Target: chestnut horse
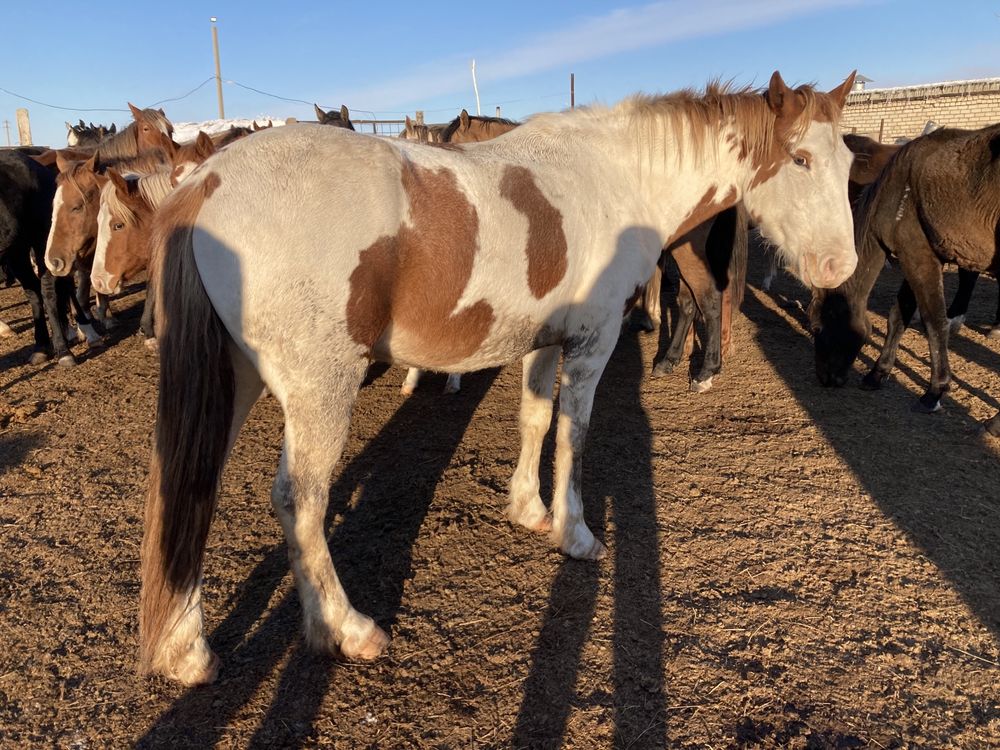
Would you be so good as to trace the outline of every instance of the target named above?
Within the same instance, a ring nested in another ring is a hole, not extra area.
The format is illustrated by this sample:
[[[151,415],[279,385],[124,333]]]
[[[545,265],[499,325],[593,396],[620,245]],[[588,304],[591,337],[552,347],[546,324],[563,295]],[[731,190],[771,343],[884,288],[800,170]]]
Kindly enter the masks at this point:
[[[154,223],[160,365],[159,398],[142,548],[141,667],[191,685],[214,680],[218,663],[205,638],[200,591],[203,557],[223,465],[250,408],[266,386],[283,408],[286,434],[271,501],[286,535],[309,644],[350,658],[375,659],[389,640],[372,619],[353,608],[333,568],[324,531],[329,479],[347,439],[353,402],[372,359],[458,373],[523,360],[520,458],[511,483],[508,517],[532,530],[547,531],[555,545],[574,559],[601,559],[606,549],[585,524],[581,500],[582,456],[596,386],[620,335],[623,305],[647,281],[667,241],[742,200],[761,228],[813,285],[836,286],[856,266],[847,183],[851,155],[838,134],[840,114],[854,75],[826,95],[806,86],[791,90],[775,72],[765,93],[711,85],[704,95],[635,96],[615,106],[539,116],[502,138],[450,151],[394,139],[365,138],[314,125],[287,126],[238,141],[210,158],[161,205]],[[540,498],[538,470],[560,355],[562,359],[552,516]]]
[[[889,316],[885,342],[877,362],[861,383],[867,389],[878,389],[893,368],[900,338],[918,306],[926,327],[931,367],[930,384],[916,406],[925,413],[939,410],[941,398],[950,386],[951,375],[948,360],[948,323],[943,292],[942,265],[948,261],[968,270],[996,275],[1000,270],[1000,241],[997,230],[1000,225],[1000,124],[974,131],[940,129],[920,137],[903,146],[878,177],[861,195],[855,208],[859,262],[857,272],[835,291],[816,290],[809,311],[814,332],[817,375],[823,385],[841,385],[870,332],[866,303],[887,255],[897,257],[905,279]],[[1000,436],[1000,412],[987,422],[987,431]]]

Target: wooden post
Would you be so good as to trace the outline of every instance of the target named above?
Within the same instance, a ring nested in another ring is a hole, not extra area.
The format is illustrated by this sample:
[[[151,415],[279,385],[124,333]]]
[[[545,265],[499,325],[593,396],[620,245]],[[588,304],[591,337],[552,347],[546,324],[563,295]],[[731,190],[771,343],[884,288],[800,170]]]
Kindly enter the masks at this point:
[[[570,89],[571,105],[571,109],[575,109],[575,74],[571,72],[570,77]]]
[[[31,131],[30,128],[29,114],[27,108],[18,108],[16,111],[16,118],[19,135],[19,145],[24,146],[28,146],[32,145]]]
[[[884,126],[884,118],[881,118],[880,123],[878,139],[878,143],[882,143],[883,138]]]
[[[217,20],[215,16],[211,17],[213,46],[215,66],[215,75],[217,87],[217,93],[219,113],[220,119],[225,119],[223,97],[221,78],[221,71],[219,49],[218,36],[216,22]]]
[[[415,112],[415,120],[417,125],[424,125],[424,112],[420,110]]]
[[[6,144],[9,148],[11,146],[10,133],[10,125],[9,121],[5,119],[3,122],[6,138]]]
[[[499,118],[501,117],[501,109],[500,105],[496,105],[496,117]]]

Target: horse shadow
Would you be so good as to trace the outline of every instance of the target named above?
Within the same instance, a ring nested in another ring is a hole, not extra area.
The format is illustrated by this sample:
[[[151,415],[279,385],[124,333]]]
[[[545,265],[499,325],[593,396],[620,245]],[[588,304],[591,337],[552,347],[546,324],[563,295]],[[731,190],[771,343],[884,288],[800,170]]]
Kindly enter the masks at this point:
[[[880,392],[860,391],[856,375],[843,389],[822,388],[813,374],[813,350],[807,329],[800,331],[798,343],[789,342],[787,322],[757,298],[764,293],[748,289],[743,311],[757,324],[756,340],[766,358],[874,503],[934,564],[981,622],[996,636],[1000,636],[1000,595],[995,584],[1000,575],[1000,526],[986,519],[996,514],[997,458],[990,446],[976,435],[977,421],[953,399],[946,399],[943,415],[912,414],[904,405],[914,397],[900,392],[899,385],[890,380]],[[881,277],[872,296],[871,309],[889,309],[899,285],[895,273]],[[956,350],[964,356],[996,362],[996,353],[967,339],[957,342]],[[860,430],[854,409],[843,407],[844,402],[863,402],[875,429]],[[903,366],[896,375],[925,385],[930,370],[920,373]]]
[[[405,401],[361,452],[341,467],[331,488],[326,522],[328,530],[339,515],[340,519],[327,538],[339,577],[358,609],[371,615],[388,633],[399,614],[404,583],[411,575],[412,549],[440,479],[451,460],[476,409],[498,374],[496,369],[465,376],[460,394],[448,397],[448,406],[441,408],[437,378],[427,378],[422,389]],[[310,651],[301,640],[301,608],[293,586],[273,608],[272,596],[289,574],[286,544],[274,546],[247,577],[236,604],[208,638],[227,668],[214,685],[187,690],[137,741],[137,747],[149,748],[183,743],[195,747],[212,747],[223,738],[228,725],[269,680],[290,648],[292,652],[281,672],[271,705],[249,742],[249,748],[301,747],[315,740],[314,726],[328,687],[337,671],[348,669],[333,658]],[[415,463],[407,469],[406,481],[400,481],[399,465],[387,466],[386,456],[407,449],[407,443],[425,448],[428,460]],[[360,485],[360,496],[351,500]]]
[[[585,508],[588,524],[600,535],[609,514],[614,533],[608,541],[609,559],[596,563],[564,559],[553,581],[515,723],[512,747],[561,747],[571,711],[597,707],[612,710],[616,739],[625,747],[665,747],[666,711],[663,656],[664,643],[661,572],[652,466],[652,427],[639,399],[646,368],[637,331],[627,328],[606,368],[594,402],[584,468]],[[614,568],[610,583],[613,592],[612,677],[611,691],[596,687],[586,695],[578,693],[584,650],[597,607],[599,590],[607,581],[606,567]]]

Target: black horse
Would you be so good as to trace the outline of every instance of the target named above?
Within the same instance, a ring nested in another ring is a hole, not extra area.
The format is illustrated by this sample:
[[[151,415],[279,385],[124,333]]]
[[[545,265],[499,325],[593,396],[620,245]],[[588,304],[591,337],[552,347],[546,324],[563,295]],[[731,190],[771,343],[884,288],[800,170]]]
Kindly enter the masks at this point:
[[[335,110],[324,111],[318,104],[314,104],[314,108],[318,123],[338,127],[355,130],[349,116],[349,109],[343,104],[339,111]]]
[[[940,398],[949,389],[951,376],[947,358],[948,326],[942,282],[942,263],[951,262],[966,270],[994,275],[1000,270],[1000,124],[974,131],[942,129],[905,144],[874,182],[865,189],[855,207],[856,239],[859,261],[855,274],[836,290],[816,290],[809,312],[815,337],[817,375],[823,385],[843,385],[849,369],[868,336],[867,301],[887,255],[897,258],[905,279],[889,317],[885,344],[873,369],[863,378],[862,387],[877,390],[893,368],[900,338],[918,306],[926,326],[932,371],[930,383],[917,408],[928,413],[940,409]],[[1000,437],[1000,412],[987,422],[987,431]]]
[[[0,264],[8,276],[18,281],[23,287],[31,308],[34,327],[35,347],[30,359],[32,364],[39,364],[54,353],[62,366],[72,366],[75,360],[67,344],[64,328],[71,302],[75,303],[72,278],[55,279],[47,270],[44,261],[45,248],[51,220],[55,181],[53,173],[25,154],[14,151],[0,152]],[[84,324],[92,324],[85,312],[77,309],[77,322]],[[46,324],[46,316],[52,329],[51,339]]]
[[[952,302],[947,311],[947,315],[951,333],[957,333],[964,323],[971,299],[972,294],[980,273],[960,268],[958,273],[959,281],[958,288]],[[1000,296],[998,302],[996,317],[988,334],[988,338],[1000,338]]]

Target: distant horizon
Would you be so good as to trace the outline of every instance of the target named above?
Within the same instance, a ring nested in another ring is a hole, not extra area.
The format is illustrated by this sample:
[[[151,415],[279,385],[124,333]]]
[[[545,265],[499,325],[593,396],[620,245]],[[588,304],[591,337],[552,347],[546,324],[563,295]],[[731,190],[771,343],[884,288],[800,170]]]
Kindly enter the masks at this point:
[[[470,65],[475,58],[482,113],[522,119],[530,114],[569,107],[569,74],[576,73],[576,104],[612,103],[636,91],[655,92],[702,86],[716,78],[760,87],[777,68],[790,84],[810,82],[832,89],[854,68],[871,80],[868,90],[1000,77],[1000,3],[952,2],[946,10],[928,0],[707,0],[696,5],[680,1],[609,4],[583,0],[570,9],[513,1],[501,8],[470,7],[459,17],[429,14],[419,7],[333,7],[315,2],[296,3],[295,10],[250,6],[226,0],[211,4],[218,21],[226,116],[232,119],[313,119],[313,102],[329,110],[345,104],[357,119],[400,119],[421,109],[429,122],[447,122],[463,108],[476,112]],[[64,146],[67,121],[124,126],[131,120],[126,103],[162,107],[173,122],[202,122],[218,118],[209,15],[204,4],[180,0],[152,24],[142,8],[123,7],[111,17],[75,16],[71,33],[60,36],[60,23],[52,23],[49,41],[39,45],[36,35],[11,34],[6,45],[9,58],[19,63],[0,76],[0,120],[9,120],[12,144],[17,141],[15,109],[28,108],[35,144]],[[39,18],[59,19],[65,14],[61,3],[42,2],[6,11],[10,28],[37,25]]]

